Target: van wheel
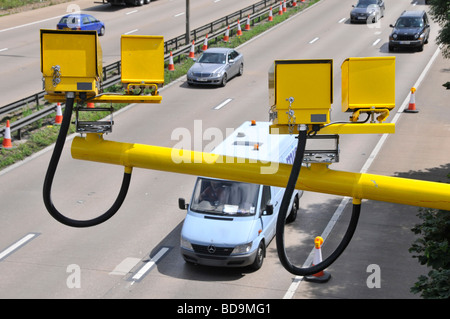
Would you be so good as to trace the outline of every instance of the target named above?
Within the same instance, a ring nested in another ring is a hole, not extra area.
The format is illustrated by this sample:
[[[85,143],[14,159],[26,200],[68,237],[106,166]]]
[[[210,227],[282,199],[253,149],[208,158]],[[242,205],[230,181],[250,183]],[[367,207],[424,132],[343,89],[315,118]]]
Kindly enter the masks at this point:
[[[265,254],[265,246],[263,241],[261,241],[258,247],[256,256],[255,260],[251,266],[254,270],[257,270],[261,268],[262,266]]]
[[[290,213],[286,219],[286,223],[291,223],[295,221],[296,219],[299,207],[299,199],[297,194],[294,199]]]

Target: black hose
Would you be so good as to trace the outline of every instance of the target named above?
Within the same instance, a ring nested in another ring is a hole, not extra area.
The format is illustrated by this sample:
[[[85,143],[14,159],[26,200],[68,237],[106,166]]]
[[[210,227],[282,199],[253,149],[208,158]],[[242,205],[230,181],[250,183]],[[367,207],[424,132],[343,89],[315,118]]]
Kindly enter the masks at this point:
[[[44,182],[43,191],[43,195],[44,203],[50,215],[63,224],[73,227],[88,227],[97,225],[104,222],[113,216],[121,206],[126,196],[129,186],[131,178],[131,173],[124,173],[122,184],[118,195],[112,206],[103,214],[95,218],[88,220],[77,220],[66,217],[57,210],[53,204],[51,198],[51,188],[56,170],[65,142],[71,119],[74,100],[74,98],[66,98],[66,104],[60,129],[50,162],[47,171]]]
[[[361,205],[354,203],[350,222],[346,232],[339,245],[329,257],[318,264],[310,267],[304,268],[297,267],[290,262],[285,251],[284,238],[284,229],[286,217],[291,198],[297,182],[303,160],[304,153],[306,145],[306,139],[307,135],[306,130],[301,130],[298,137],[298,144],[293,165],[286,189],[281,204],[276,227],[276,241],[278,254],[280,261],[284,268],[294,275],[305,276],[309,276],[318,273],[331,265],[343,252],[351,240],[357,225],[360,213]]]

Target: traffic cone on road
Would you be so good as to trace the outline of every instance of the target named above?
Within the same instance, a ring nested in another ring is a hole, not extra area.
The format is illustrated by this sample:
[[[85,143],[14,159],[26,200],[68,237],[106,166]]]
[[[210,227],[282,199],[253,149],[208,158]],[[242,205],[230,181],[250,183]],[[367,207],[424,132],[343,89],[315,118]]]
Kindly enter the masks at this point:
[[[223,39],[224,42],[228,42],[229,40],[229,31],[230,27],[228,26]]]
[[[190,52],[189,54],[189,58],[195,58],[195,40],[193,40],[191,46]]]
[[[328,281],[331,277],[330,273],[323,270],[319,272],[309,276],[305,276],[304,279],[307,281],[319,283],[324,283]],[[322,260],[321,247],[323,243],[323,238],[319,236],[317,236],[314,241],[315,245],[314,252],[313,266],[318,264],[323,261]]]
[[[61,125],[63,117],[60,103],[58,101],[56,110],[55,123],[53,124],[57,125]]]
[[[283,15],[283,7],[282,2],[280,2],[278,15]]]
[[[412,87],[411,90],[410,100],[408,108],[404,110],[405,112],[410,113],[418,113],[418,110],[416,109],[415,102],[415,94],[416,88]]]
[[[173,71],[175,70],[174,65],[172,51],[170,51],[170,55],[168,69],[169,71]]]
[[[248,15],[245,27],[244,26],[244,30],[249,31],[250,29],[250,19],[249,15]]]
[[[270,7],[270,9],[268,19],[269,23],[271,21],[273,21],[273,16],[272,7]]]
[[[7,120],[6,125],[6,127],[4,131],[4,138],[2,143],[2,147],[5,149],[9,149],[12,148],[11,137],[10,128],[10,124],[9,120]]]
[[[204,41],[204,43],[202,47],[203,52],[204,51],[207,50],[208,46],[208,34],[206,34]]]
[[[237,20],[237,36],[241,36],[242,34],[241,25],[240,27],[240,22],[241,21]]]

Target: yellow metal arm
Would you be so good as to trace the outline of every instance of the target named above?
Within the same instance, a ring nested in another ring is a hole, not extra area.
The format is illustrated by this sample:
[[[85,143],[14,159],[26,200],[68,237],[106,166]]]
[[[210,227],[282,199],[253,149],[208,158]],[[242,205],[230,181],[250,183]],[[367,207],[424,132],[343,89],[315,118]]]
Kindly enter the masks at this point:
[[[99,103],[154,103],[159,104],[162,100],[162,96],[156,95],[134,95],[106,94],[102,94],[91,98],[86,102]],[[66,97],[65,94],[48,94],[43,97],[50,102],[53,103],[61,102],[61,103],[66,101]],[[76,98],[75,102],[86,101],[79,99],[81,98]]]
[[[395,123],[336,123],[320,127],[322,128],[316,133],[320,135],[333,134],[376,134],[395,133]],[[289,131],[289,127],[285,125],[278,125],[274,124],[270,126],[270,134],[299,134],[299,125],[294,125],[291,132]]]
[[[85,138],[77,137],[73,140],[71,151],[74,159],[86,160],[124,166],[128,168],[137,167],[178,173],[211,177],[282,187],[286,187],[292,165],[271,162],[265,163],[246,159],[220,156],[214,154],[129,143],[124,143],[104,140],[101,134],[89,133]],[[303,190],[352,197],[356,199],[366,199],[446,210],[450,210],[450,184],[432,182],[370,174],[365,174],[331,170],[324,164],[313,164],[302,169],[295,188]]]

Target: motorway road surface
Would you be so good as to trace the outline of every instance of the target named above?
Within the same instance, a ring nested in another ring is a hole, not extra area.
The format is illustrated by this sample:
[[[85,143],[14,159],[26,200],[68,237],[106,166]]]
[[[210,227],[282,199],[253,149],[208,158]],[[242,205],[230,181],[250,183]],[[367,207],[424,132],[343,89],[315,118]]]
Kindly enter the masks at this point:
[[[274,240],[269,246],[264,264],[260,270],[212,268],[185,264],[179,253],[179,236],[185,212],[177,208],[177,197],[189,199],[195,180],[194,176],[134,169],[128,196],[118,214],[104,224],[89,229],[75,229],[59,224],[48,215],[42,201],[42,184],[51,153],[47,150],[18,166],[3,171],[0,176],[0,197],[2,220],[0,227],[0,298],[166,298],[177,299],[206,298],[230,299],[375,298],[419,298],[408,291],[419,275],[427,272],[407,251],[414,237],[410,229],[418,220],[415,216],[419,208],[363,200],[361,220],[354,239],[339,260],[329,268],[333,278],[327,283],[320,285],[309,283],[288,273],[279,263]],[[178,131],[190,132],[193,149],[200,150],[207,145],[220,142],[218,135],[212,143],[203,133],[209,128],[219,128],[224,135],[227,129],[236,128],[245,120],[267,120],[268,105],[267,72],[273,60],[289,58],[334,58],[334,97],[332,121],[347,120],[348,114],[340,113],[340,65],[345,58],[353,56],[387,56],[388,26],[406,9],[427,9],[422,3],[413,4],[408,0],[386,0],[386,13],[378,28],[349,24],[348,17],[353,1],[322,0],[318,4],[238,49],[246,58],[244,76],[230,80],[225,88],[189,88],[183,78],[160,91],[164,101],[159,105],[132,105],[116,116],[113,131],[106,139],[171,147],[179,142]],[[362,170],[379,174],[409,176],[421,179],[442,180],[448,172],[448,146],[449,115],[441,110],[448,105],[448,92],[442,89],[443,78],[448,77],[448,69],[438,53],[436,61],[418,88],[417,96],[420,112],[416,114],[399,114],[396,134],[388,137],[372,162],[371,155],[382,135],[341,136],[341,161],[332,165],[333,169],[358,172]],[[56,207],[70,216],[82,219],[109,207],[117,194],[123,170],[119,167],[74,160],[70,157],[70,139],[66,144],[53,186],[53,199]],[[296,222],[288,226],[285,233],[288,254],[292,262],[299,266],[305,263],[313,245],[314,237],[323,233],[343,199],[325,194],[305,193],[301,201],[301,209]],[[430,41],[423,52],[396,52],[396,107],[387,121],[392,121],[437,50],[435,42],[437,27],[433,23]],[[325,258],[336,245],[345,230],[349,216],[350,205],[345,205],[339,218],[326,237],[323,252]],[[381,272],[381,288],[367,288],[368,265],[379,265]],[[229,99],[229,103],[219,109],[214,108]]]

